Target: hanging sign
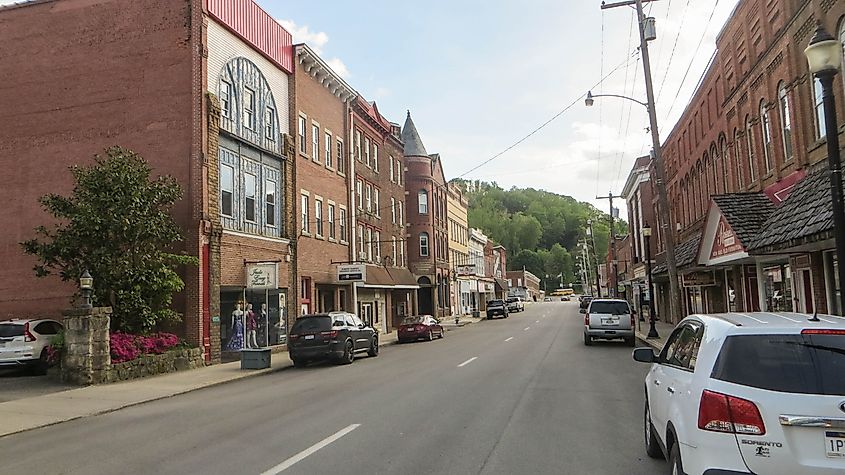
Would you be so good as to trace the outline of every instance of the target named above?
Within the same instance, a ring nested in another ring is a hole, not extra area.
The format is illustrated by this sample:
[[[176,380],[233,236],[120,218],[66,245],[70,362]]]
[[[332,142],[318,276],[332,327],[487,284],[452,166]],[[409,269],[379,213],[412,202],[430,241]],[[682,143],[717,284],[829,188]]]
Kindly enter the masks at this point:
[[[257,263],[255,264],[247,264],[246,269],[246,287],[249,289],[274,289],[278,288],[277,271],[277,263]]]
[[[469,264],[467,265],[459,265],[455,266],[456,273],[460,276],[475,275],[475,264]]]
[[[716,284],[714,272],[710,271],[711,272],[695,272],[688,274],[684,274],[682,277],[682,282],[684,287],[692,287],[715,286]]]

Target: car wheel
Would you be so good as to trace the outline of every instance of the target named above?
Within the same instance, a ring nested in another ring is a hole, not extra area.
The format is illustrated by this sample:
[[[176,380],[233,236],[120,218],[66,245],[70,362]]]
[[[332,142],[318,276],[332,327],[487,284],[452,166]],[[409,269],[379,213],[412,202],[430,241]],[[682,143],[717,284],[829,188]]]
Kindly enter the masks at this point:
[[[301,368],[305,366],[306,364],[305,360],[297,358],[296,359],[292,359],[293,366],[297,368]]]
[[[354,360],[355,357],[354,352],[354,348],[352,340],[347,340],[345,346],[343,355],[340,361],[341,364],[351,364]]]
[[[439,336],[440,339],[445,338],[445,330],[441,328]]]
[[[433,335],[433,331],[431,330],[430,329],[427,336],[427,340],[430,341],[432,341],[434,339]]]
[[[489,315],[487,317],[488,320],[492,320],[493,317]]]
[[[32,368],[32,373],[36,375],[46,375],[50,365],[49,366],[48,356],[46,348],[42,350],[39,358]]]
[[[591,337],[585,333],[584,336],[584,344],[587,346],[591,346],[593,342]]]
[[[378,338],[374,337],[371,342],[370,348],[369,348],[368,352],[368,356],[373,357],[379,356],[378,355],[379,351]]]
[[[670,475],[684,475],[683,466],[680,451],[679,444],[676,439],[671,449],[669,461],[670,471]]]
[[[650,417],[650,411],[648,402],[646,400],[644,412],[644,433],[646,452],[650,458],[663,459],[664,455],[659,446]]]

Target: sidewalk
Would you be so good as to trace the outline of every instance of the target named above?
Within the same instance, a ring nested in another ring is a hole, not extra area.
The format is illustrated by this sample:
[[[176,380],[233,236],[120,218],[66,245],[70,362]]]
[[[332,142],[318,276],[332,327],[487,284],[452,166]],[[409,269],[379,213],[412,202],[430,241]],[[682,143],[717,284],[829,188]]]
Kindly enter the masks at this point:
[[[117,383],[76,388],[50,394],[0,403],[0,437],[76,419],[113,412],[120,409],[246,378],[263,375],[291,368],[292,364],[286,351],[272,353],[270,368],[261,370],[240,370],[240,361],[209,366],[203,368]],[[381,336],[379,347],[397,343],[396,331]]]
[[[636,338],[658,351],[662,350],[665,341],[671,333],[675,326],[675,325],[666,323],[659,321],[655,322],[655,327],[659,335],[659,338],[649,339],[647,337],[649,330],[649,321],[637,322],[638,324],[636,334]]]
[[[445,329],[453,328],[462,327],[469,324],[477,323],[485,319],[482,317],[473,317],[469,315],[461,315],[456,325],[454,316],[449,317],[445,317],[441,320],[441,324]]]

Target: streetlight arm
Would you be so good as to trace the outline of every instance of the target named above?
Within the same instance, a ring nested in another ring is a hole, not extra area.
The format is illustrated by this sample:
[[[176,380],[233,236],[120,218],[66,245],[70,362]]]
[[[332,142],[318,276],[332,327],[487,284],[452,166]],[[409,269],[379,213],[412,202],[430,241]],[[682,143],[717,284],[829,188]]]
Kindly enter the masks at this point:
[[[591,92],[588,92],[587,97],[585,101],[588,106],[592,106],[592,99],[599,97],[612,97],[624,99],[635,102],[648,109],[648,105],[647,103],[627,96],[614,94],[602,94],[592,95]]]

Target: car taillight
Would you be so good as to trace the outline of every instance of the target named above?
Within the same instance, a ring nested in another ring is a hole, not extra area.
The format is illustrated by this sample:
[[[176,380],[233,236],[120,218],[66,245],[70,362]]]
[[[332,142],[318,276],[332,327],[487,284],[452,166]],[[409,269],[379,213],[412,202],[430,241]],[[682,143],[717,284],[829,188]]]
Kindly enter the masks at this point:
[[[288,339],[292,340],[296,340],[296,339],[300,338],[300,335],[296,334],[290,334],[288,337]]]
[[[633,313],[631,313],[630,316],[630,324],[632,328],[635,326],[635,318]]]
[[[718,432],[754,435],[765,435],[765,426],[757,406],[753,402],[740,398],[711,391],[704,389],[700,401],[698,423],[699,429]]]
[[[338,330],[333,330],[331,331],[324,331],[320,333],[322,336],[326,337],[333,338],[337,337],[338,333]]]
[[[36,337],[30,332],[30,325],[28,321],[24,326],[24,341],[27,342],[32,342],[36,341]]]
[[[838,335],[845,336],[845,330],[829,329],[804,329],[800,334],[819,335]]]
[[[584,322],[585,325],[589,327],[590,321],[589,313],[585,313]]]
[[[424,330],[424,326],[422,325],[418,325],[414,328],[416,328],[416,331],[422,331]]]

